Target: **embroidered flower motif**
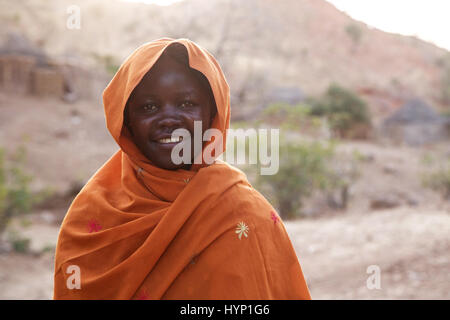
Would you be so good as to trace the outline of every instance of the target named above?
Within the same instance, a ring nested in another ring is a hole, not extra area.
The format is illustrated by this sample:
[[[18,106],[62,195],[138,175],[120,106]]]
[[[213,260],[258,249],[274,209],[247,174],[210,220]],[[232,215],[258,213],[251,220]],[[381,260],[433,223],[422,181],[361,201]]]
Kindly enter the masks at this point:
[[[241,223],[238,223],[235,233],[239,235],[238,238],[241,239],[242,235],[245,235],[243,236],[248,237],[249,227],[243,222],[239,222]]]
[[[275,211],[271,211],[271,218],[274,222],[275,225],[279,220],[279,218]]]
[[[88,227],[89,233],[96,232],[100,231],[102,229],[101,225],[95,220],[93,219],[88,222]]]

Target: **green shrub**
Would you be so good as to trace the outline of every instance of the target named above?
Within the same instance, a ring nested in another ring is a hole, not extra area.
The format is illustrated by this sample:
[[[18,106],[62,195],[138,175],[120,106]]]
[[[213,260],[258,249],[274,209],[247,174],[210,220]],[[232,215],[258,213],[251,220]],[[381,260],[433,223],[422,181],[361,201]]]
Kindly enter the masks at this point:
[[[284,103],[272,103],[264,110],[263,115],[266,117],[281,117],[283,120],[287,118],[291,118],[294,120],[302,119],[310,114],[311,107],[306,104],[302,104],[292,105]]]
[[[360,26],[354,23],[351,23],[346,26],[345,30],[348,35],[352,40],[354,43],[355,44],[359,44],[361,40],[363,33],[363,32]]]
[[[440,192],[444,198],[450,200],[450,160],[446,163],[442,164],[430,172],[424,173],[422,177],[422,181],[424,186]]]
[[[54,253],[56,249],[55,245],[51,244],[48,244],[44,246],[40,251],[41,254],[50,253]]]
[[[22,237],[15,231],[9,233],[9,242],[11,243],[13,251],[20,253],[27,253],[30,251],[30,247],[31,239]]]
[[[368,133],[355,132],[355,131],[363,129],[369,130],[371,121],[369,110],[366,103],[359,97],[355,93],[336,84],[331,84],[325,94],[319,98],[312,101],[312,105],[311,114],[318,116],[325,116],[329,123],[330,128],[337,136],[345,138],[359,137],[366,136]]]
[[[107,72],[111,75],[113,75],[117,72],[120,67],[121,66],[117,63],[115,58],[111,55],[101,55],[96,53],[92,53],[93,58],[101,65],[105,68],[106,72]]]
[[[450,104],[450,54],[446,54],[446,55],[439,59],[438,64],[439,68],[442,70],[441,83],[441,93],[442,101],[446,104]]]
[[[445,104],[450,104],[450,68],[448,69],[447,69],[443,77],[442,82],[442,90],[441,88],[442,94],[442,98]]]
[[[277,126],[285,130],[293,130],[302,133],[312,135],[317,135],[321,128],[323,121],[322,117],[311,114],[312,107],[308,103],[293,105],[282,103],[275,103],[268,106],[263,112],[262,119],[266,122]]]
[[[325,146],[317,142],[307,143],[295,143],[285,142],[280,144],[280,160],[278,173],[274,175],[262,175],[258,176],[257,184],[259,189],[268,196],[269,200],[275,202],[280,214],[283,218],[289,219],[301,215],[300,210],[303,204],[304,199],[317,189],[326,189],[330,184],[330,173],[328,163],[332,158],[334,153],[334,144],[330,143]]]
[[[29,212],[33,204],[34,204],[41,199],[42,195],[36,196],[31,193],[29,186],[32,179],[31,176],[24,173],[23,168],[26,156],[25,148],[21,145],[16,151],[12,158],[12,162],[7,162],[4,150],[0,147],[0,236],[6,228],[11,218],[19,214]]]

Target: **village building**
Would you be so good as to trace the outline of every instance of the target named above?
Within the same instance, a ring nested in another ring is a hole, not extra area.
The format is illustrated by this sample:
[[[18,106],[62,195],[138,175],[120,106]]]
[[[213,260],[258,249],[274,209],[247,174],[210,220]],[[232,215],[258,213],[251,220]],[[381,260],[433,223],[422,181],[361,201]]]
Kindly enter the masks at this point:
[[[384,120],[379,129],[379,134],[382,138],[390,140],[398,144],[404,144],[412,146],[418,146],[448,140],[450,136],[450,123],[448,118],[442,116],[423,100],[416,98],[408,101],[398,110]]]
[[[0,47],[0,91],[16,94],[26,94],[43,97],[46,96],[58,97],[63,99],[68,102],[72,102],[81,99],[89,99],[98,94],[94,81],[94,75],[85,68],[79,63],[63,58],[54,59],[50,57],[42,50],[33,44],[20,34],[14,33],[10,33],[4,42]]]

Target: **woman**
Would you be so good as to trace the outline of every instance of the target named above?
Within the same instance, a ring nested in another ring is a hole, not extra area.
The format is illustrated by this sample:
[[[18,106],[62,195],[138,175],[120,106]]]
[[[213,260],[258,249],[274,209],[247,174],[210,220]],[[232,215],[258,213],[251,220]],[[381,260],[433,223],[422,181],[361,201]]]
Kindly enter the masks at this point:
[[[310,299],[310,295],[294,250],[280,218],[267,200],[250,185],[244,173],[220,160],[208,165],[201,151],[211,146],[219,150],[213,157],[218,157],[225,149],[225,139],[230,117],[229,87],[219,65],[212,55],[188,39],[163,38],[142,45],[127,58],[103,93],[103,98],[107,127],[120,148],[90,179],[74,200],[62,224],[56,250],[54,284],[54,299]],[[170,139],[175,129],[183,129],[194,135],[196,121],[201,121],[201,134],[212,127],[223,134],[222,144],[216,139],[206,142],[199,151],[191,144],[192,158],[177,165],[171,156],[172,150],[181,141]]]

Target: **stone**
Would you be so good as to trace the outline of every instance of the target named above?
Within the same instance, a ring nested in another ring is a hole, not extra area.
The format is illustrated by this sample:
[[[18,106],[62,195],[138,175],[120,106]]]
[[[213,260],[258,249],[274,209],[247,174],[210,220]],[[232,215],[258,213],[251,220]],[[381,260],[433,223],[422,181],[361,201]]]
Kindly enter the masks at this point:
[[[396,207],[400,205],[401,204],[399,199],[395,196],[391,195],[380,195],[382,196],[378,196],[370,201],[370,208],[375,210],[382,209],[387,209]]]

